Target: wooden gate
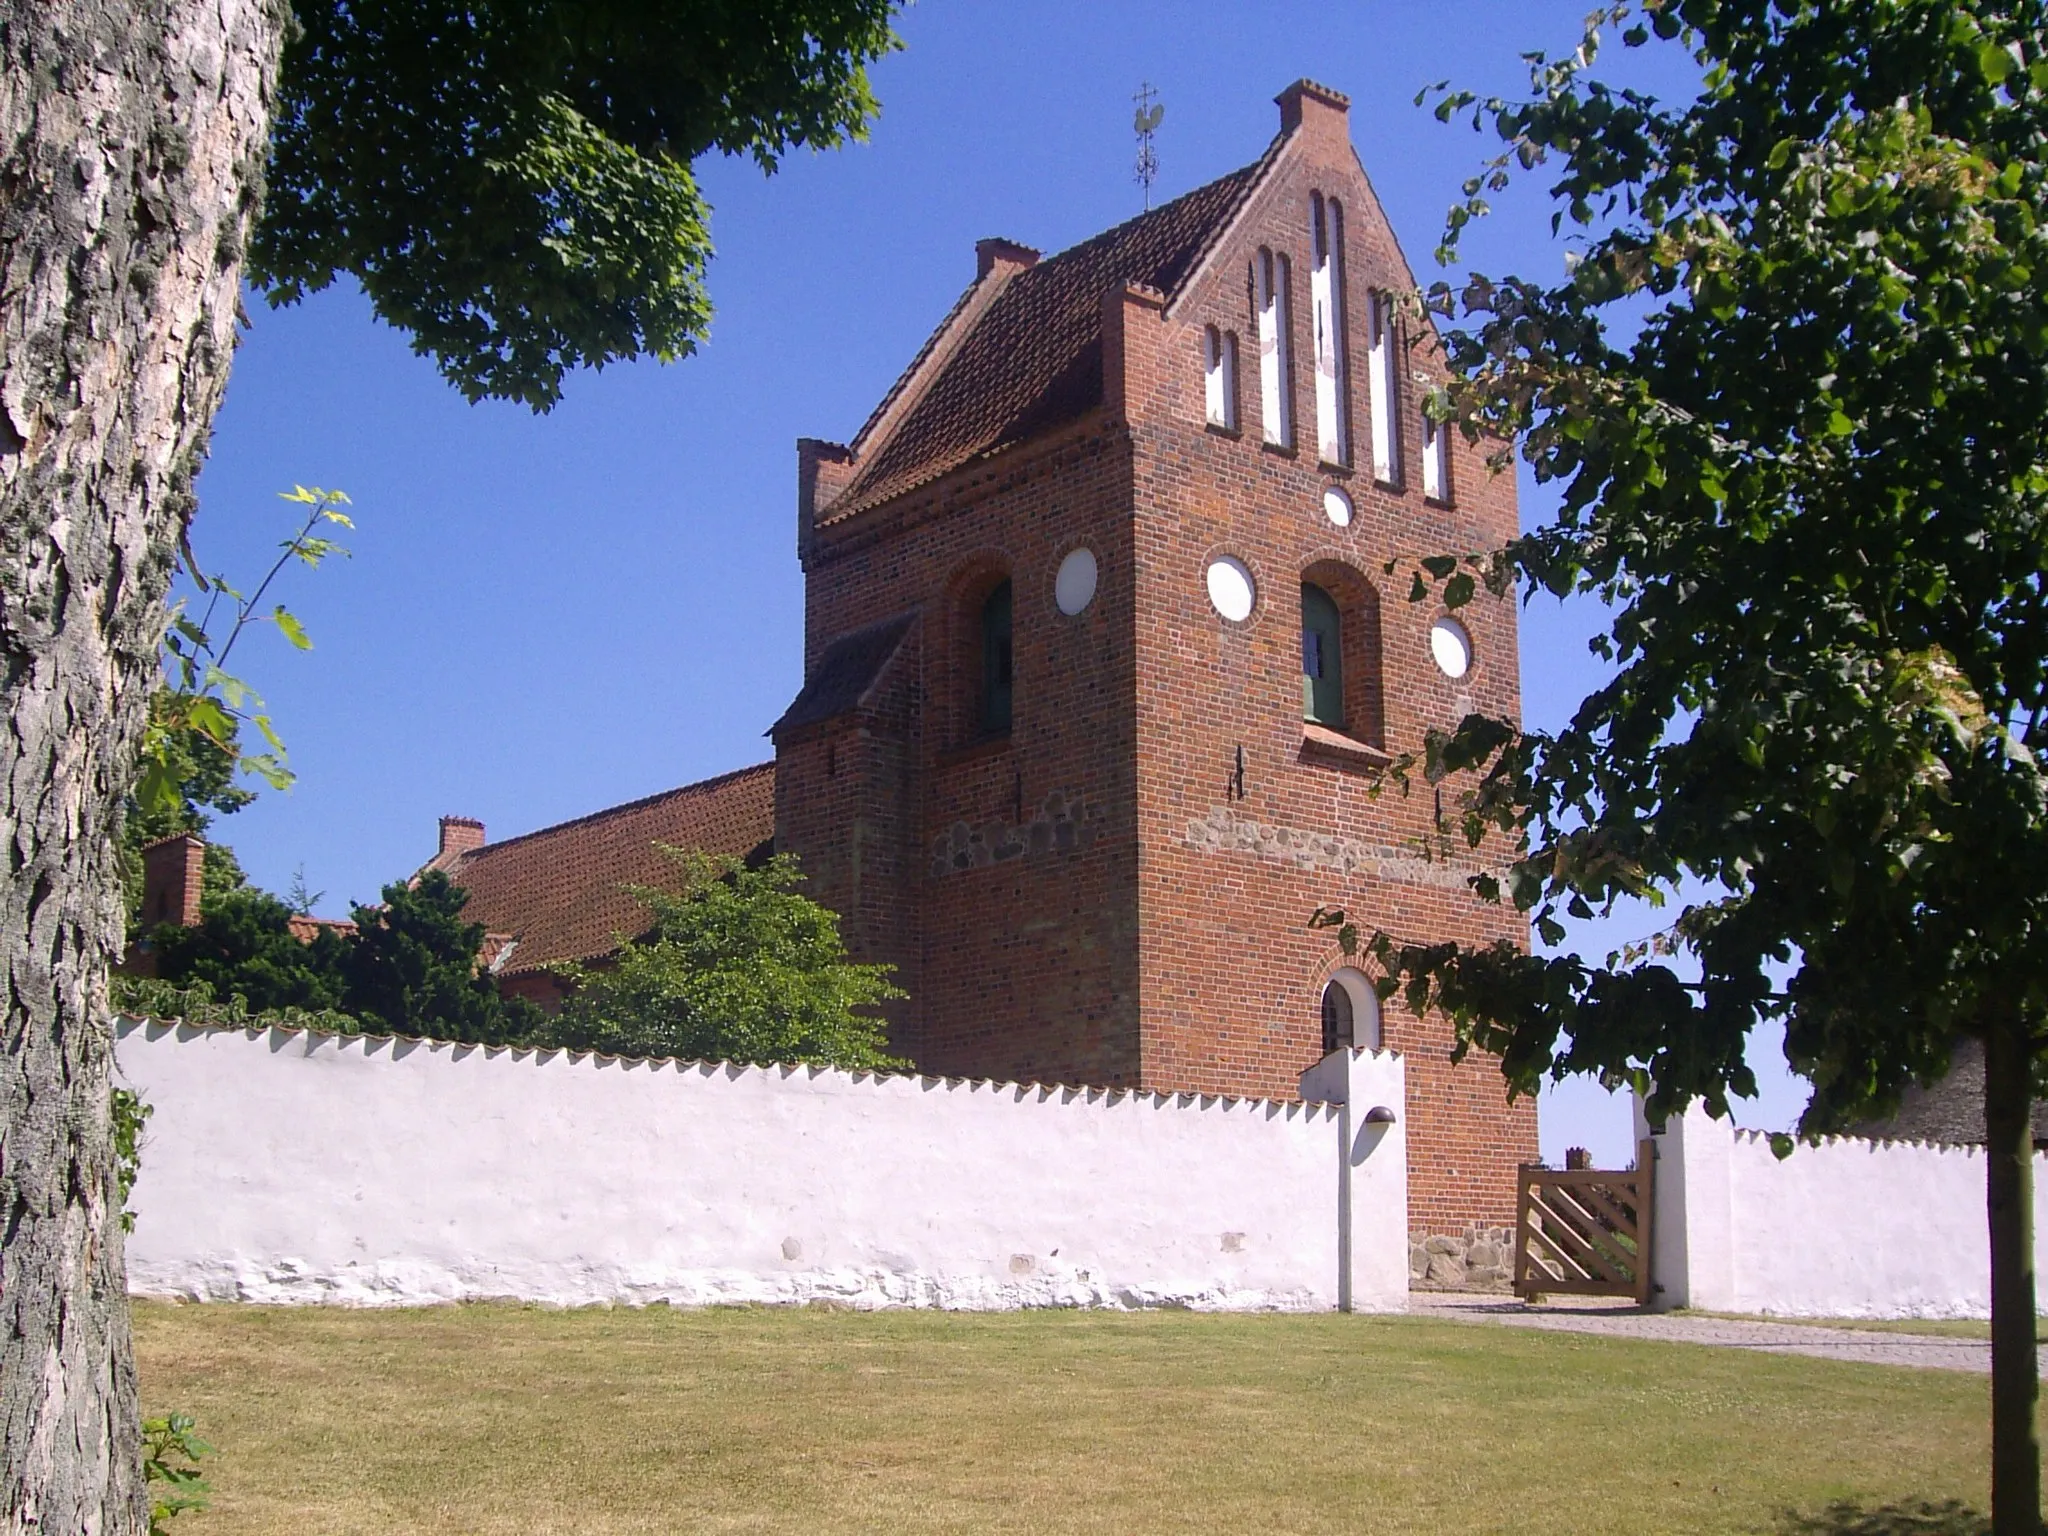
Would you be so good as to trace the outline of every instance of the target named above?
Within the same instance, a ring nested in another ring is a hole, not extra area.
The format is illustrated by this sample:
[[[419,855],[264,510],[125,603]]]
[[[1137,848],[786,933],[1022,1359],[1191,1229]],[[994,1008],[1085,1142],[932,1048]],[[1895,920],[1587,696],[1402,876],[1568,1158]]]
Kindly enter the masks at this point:
[[[1633,1298],[1643,1306],[1651,1300],[1650,1248],[1654,1159],[1651,1141],[1640,1142],[1635,1169],[1621,1172],[1576,1168],[1557,1170],[1525,1165],[1520,1168],[1514,1288],[1526,1300],[1548,1292]]]

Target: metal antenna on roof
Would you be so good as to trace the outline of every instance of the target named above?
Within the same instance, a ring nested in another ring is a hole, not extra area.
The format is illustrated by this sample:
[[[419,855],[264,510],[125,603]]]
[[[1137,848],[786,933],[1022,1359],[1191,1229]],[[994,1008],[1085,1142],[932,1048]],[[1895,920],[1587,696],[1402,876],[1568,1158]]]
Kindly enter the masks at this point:
[[[1134,128],[1138,142],[1135,172],[1135,178],[1144,191],[1145,210],[1149,211],[1151,190],[1158,173],[1158,162],[1152,138],[1164,115],[1164,104],[1157,104],[1157,93],[1148,82],[1143,82],[1133,99],[1136,105]]]

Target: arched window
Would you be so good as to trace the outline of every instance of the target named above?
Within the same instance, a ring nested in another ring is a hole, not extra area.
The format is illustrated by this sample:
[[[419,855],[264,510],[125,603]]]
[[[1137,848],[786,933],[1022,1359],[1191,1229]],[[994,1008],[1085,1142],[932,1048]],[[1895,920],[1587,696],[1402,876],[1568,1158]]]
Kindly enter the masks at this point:
[[[981,680],[979,722],[983,734],[1004,735],[1011,730],[1013,695],[1012,584],[1007,578],[991,591],[981,608]]]
[[[1339,1049],[1380,1049],[1382,1042],[1381,1018],[1378,995],[1369,979],[1359,970],[1347,966],[1333,973],[1322,991],[1321,1010],[1324,1055]]]
[[[1260,361],[1262,429],[1265,442],[1281,447],[1292,447],[1294,438],[1291,410],[1291,361],[1289,353],[1289,264],[1286,257],[1261,248],[1254,263]]]
[[[1337,730],[1345,728],[1341,619],[1338,604],[1324,588],[1305,581],[1302,586],[1302,681],[1304,718]]]
[[[1334,980],[1325,985],[1321,1003],[1323,1051],[1326,1055],[1337,1050],[1350,1048],[1354,1037],[1355,1019],[1353,1005],[1347,991]]]
[[[1347,466],[1350,461],[1344,382],[1346,371],[1343,218],[1339,202],[1311,193],[1311,239],[1313,258],[1311,291],[1315,346],[1315,392],[1320,457],[1326,462]]]
[[[1382,750],[1386,746],[1380,602],[1378,592],[1362,572],[1338,559],[1321,559],[1301,569],[1303,719]]]

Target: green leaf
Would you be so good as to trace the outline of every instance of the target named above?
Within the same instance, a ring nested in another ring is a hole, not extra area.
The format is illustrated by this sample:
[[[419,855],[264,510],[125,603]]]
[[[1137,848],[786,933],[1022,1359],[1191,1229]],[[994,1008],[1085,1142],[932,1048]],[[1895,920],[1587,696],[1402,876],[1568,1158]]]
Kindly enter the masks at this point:
[[[151,757],[144,759],[142,773],[134,793],[136,801],[146,815],[163,816],[180,810],[182,806],[181,776],[165,758]]]
[[[296,648],[302,650],[312,650],[312,644],[301,623],[282,606],[278,605],[274,610],[272,617],[281,633]]]
[[[262,778],[273,788],[281,791],[289,789],[295,781],[295,776],[278,758],[271,754],[243,755],[238,765],[244,770],[255,774]]]
[[[231,750],[235,733],[235,724],[215,697],[205,694],[191,696],[185,703],[184,719],[187,726],[225,749]]]

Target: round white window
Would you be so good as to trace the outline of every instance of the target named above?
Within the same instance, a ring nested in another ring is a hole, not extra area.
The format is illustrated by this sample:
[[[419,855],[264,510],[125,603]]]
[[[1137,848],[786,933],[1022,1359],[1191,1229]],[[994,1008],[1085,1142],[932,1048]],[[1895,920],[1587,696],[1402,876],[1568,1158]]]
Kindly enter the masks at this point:
[[[1430,649],[1435,662],[1446,675],[1454,679],[1463,678],[1471,668],[1473,660],[1472,642],[1466,628],[1456,619],[1446,616],[1435,621],[1430,632]]]
[[[1085,547],[1077,547],[1065,556],[1057,571],[1055,585],[1055,601],[1060,612],[1068,616],[1078,615],[1090,604],[1097,590],[1098,578],[1098,563],[1091,550]]]
[[[1353,515],[1353,505],[1348,495],[1341,487],[1331,486],[1324,491],[1323,506],[1328,520],[1337,527],[1344,528],[1350,525]]]
[[[1234,622],[1242,622],[1250,616],[1255,602],[1255,589],[1251,573],[1243,563],[1231,557],[1219,557],[1208,566],[1206,576],[1207,592],[1214,607],[1225,619]]]

